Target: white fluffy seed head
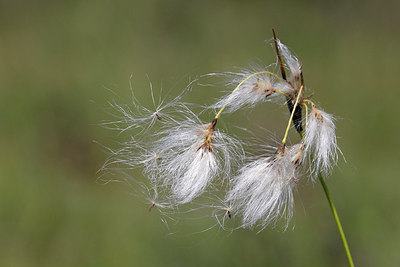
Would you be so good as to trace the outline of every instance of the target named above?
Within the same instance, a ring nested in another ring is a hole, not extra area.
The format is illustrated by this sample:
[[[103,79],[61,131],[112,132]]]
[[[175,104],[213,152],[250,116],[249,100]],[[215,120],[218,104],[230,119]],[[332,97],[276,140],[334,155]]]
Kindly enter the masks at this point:
[[[240,72],[234,73],[232,72],[224,74],[230,79],[227,86],[230,86],[237,89],[218,100],[215,104],[212,105],[208,108],[217,108],[226,107],[226,112],[233,112],[244,106],[252,107],[259,103],[270,99],[271,97],[277,95],[274,91],[277,82],[277,78],[266,71],[267,69],[259,68],[248,70],[243,70]]]
[[[162,87],[159,91],[159,96],[155,95],[151,82],[149,82],[150,94],[152,105],[146,106],[141,104],[134,92],[132,85],[132,77],[131,75],[130,83],[131,95],[129,103],[123,104],[119,104],[114,100],[109,102],[109,113],[115,120],[101,122],[101,125],[109,129],[116,130],[121,132],[129,132],[130,136],[140,137],[148,131],[155,125],[159,123],[161,124],[174,121],[174,117],[190,112],[190,110],[187,104],[181,101],[183,96],[190,91],[194,81],[189,83],[189,84],[179,95],[174,98],[167,98],[167,96],[162,96]]]
[[[280,90],[286,94],[287,98],[291,99],[293,103],[299,91],[302,84],[301,75],[302,71],[302,67],[301,63],[296,55],[285,45],[278,39],[276,41],[278,48],[280,52],[283,65],[286,70],[286,81],[282,81],[276,85],[276,89]]]
[[[292,216],[293,212],[293,188],[298,181],[296,177],[298,164],[294,161],[300,153],[301,145],[296,145],[286,150],[283,154],[267,158],[263,157],[251,162],[240,169],[238,176],[234,178],[234,185],[227,195],[227,201],[232,201],[234,204],[234,209],[239,211],[242,215],[242,227],[249,228],[253,228],[257,226],[263,229],[272,223],[276,223],[280,218],[284,219],[286,228]]]
[[[290,77],[300,77],[301,69],[301,64],[298,58],[295,54],[291,52],[289,48],[285,45],[278,39],[277,41],[278,47],[281,53],[285,63],[286,68],[290,70]]]
[[[308,116],[306,130],[304,138],[304,142],[307,154],[311,161],[310,170],[314,178],[321,172],[326,175],[329,174],[333,166],[337,164],[338,154],[338,149],[335,131],[334,116],[314,107]]]
[[[240,148],[235,140],[218,131],[213,129],[212,123],[206,124],[200,124],[198,118],[195,117],[190,120],[181,121],[171,125],[158,134],[162,135],[155,143],[156,150],[160,152],[163,156],[158,166],[159,170],[158,174],[158,178],[165,186],[170,188],[172,194],[171,199],[180,204],[191,202],[195,198],[202,194],[219,173],[229,174],[230,170],[231,162],[235,153],[240,153]]]
[[[182,204],[189,202],[201,194],[214,179],[218,171],[218,165],[216,157],[212,152],[199,149],[195,151],[196,147],[191,147],[188,153],[182,154],[182,157],[178,157],[171,163],[176,164],[182,164],[182,160],[186,165],[179,165],[178,170],[174,170],[171,174],[177,178],[172,181],[172,187],[171,189],[172,193],[176,198],[177,202]]]

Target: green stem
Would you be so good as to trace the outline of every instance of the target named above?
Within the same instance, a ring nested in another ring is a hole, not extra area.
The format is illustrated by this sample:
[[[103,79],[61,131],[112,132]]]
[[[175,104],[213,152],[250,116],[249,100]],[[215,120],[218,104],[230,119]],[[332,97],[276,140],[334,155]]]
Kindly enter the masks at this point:
[[[338,215],[334,204],[332,200],[328,189],[323,177],[322,176],[319,172],[318,176],[328,201],[332,212],[340,234],[344,248],[345,249],[349,264],[352,267],[354,267],[354,265],[350,251],[344,232]]]

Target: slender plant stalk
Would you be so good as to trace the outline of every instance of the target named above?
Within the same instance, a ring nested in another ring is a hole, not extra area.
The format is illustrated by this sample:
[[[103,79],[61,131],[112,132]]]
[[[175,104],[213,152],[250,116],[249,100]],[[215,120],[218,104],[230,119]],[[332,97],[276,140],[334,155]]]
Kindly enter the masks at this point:
[[[349,264],[352,267],[354,267],[354,265],[351,254],[341,223],[334,204],[331,198],[327,185],[324,180],[320,172],[318,176],[328,201],[332,212],[340,234],[344,248],[345,249]]]

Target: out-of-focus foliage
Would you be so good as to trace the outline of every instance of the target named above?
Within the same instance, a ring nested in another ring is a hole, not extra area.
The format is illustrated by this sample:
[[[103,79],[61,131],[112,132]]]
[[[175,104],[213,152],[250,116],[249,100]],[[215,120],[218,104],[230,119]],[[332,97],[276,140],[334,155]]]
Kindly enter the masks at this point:
[[[344,251],[320,185],[302,184],[297,195],[294,229],[283,233],[269,228],[260,233],[242,230],[229,235],[216,229],[198,233],[213,223],[211,219],[188,220],[172,229],[177,233],[171,234],[161,222],[157,212],[148,213],[148,207],[130,195],[128,188],[118,184],[100,185],[96,182],[97,172],[107,156],[94,140],[111,147],[123,138],[96,125],[103,119],[111,119],[104,108],[114,95],[103,87],[111,88],[125,102],[129,94],[128,77],[134,72],[134,88],[141,101],[150,104],[147,73],[157,89],[162,81],[164,90],[176,95],[191,78],[209,72],[233,70],[233,66],[245,66],[253,60],[275,61],[273,49],[263,41],[272,37],[271,28],[275,28],[282,41],[297,52],[304,66],[305,81],[326,111],[338,115],[337,130],[340,145],[348,163],[341,161],[328,183],[340,214],[356,264],[362,266],[398,266],[400,262],[400,214],[397,206],[400,201],[398,163],[400,154],[398,113],[399,85],[397,73],[400,68],[399,4],[394,1],[368,1],[361,5],[344,1],[322,4],[316,1],[282,1],[278,3],[235,1],[149,1],[1,1],[0,6],[0,252],[0,266],[245,266],[344,266],[346,262]],[[254,127],[255,123],[270,129],[283,129],[288,114],[284,107],[263,103],[251,113],[239,112],[226,117],[226,123],[234,124],[238,118],[251,118],[251,122],[240,126]],[[219,88],[195,87],[188,100],[200,104],[208,104],[221,93]],[[274,116],[265,117],[265,109],[274,110]]]

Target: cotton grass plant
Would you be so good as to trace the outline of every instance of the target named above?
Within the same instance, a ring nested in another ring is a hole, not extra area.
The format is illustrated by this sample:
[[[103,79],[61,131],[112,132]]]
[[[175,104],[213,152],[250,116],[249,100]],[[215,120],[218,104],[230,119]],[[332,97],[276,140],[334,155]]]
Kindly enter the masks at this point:
[[[215,110],[215,116],[205,121],[201,120],[198,112],[193,111],[193,105],[183,102],[184,97],[193,90],[194,82],[190,83],[177,97],[155,97],[153,88],[150,83],[150,94],[154,105],[151,109],[140,104],[131,85],[132,95],[130,104],[122,105],[114,101],[109,104],[116,120],[104,122],[103,126],[129,134],[129,139],[121,144],[117,150],[110,150],[110,156],[104,165],[102,179],[106,181],[122,181],[130,186],[135,194],[145,199],[149,210],[159,209],[165,223],[167,218],[176,221],[175,216],[180,213],[196,210],[208,211],[210,215],[216,218],[218,225],[227,230],[227,222],[234,220],[236,225],[229,230],[244,228],[262,230],[269,226],[273,227],[279,224],[287,228],[293,215],[294,203],[294,193],[299,183],[306,179],[321,183],[331,208],[344,245],[350,266],[353,266],[349,248],[336,211],[328,190],[325,179],[333,170],[341,153],[337,144],[335,131],[334,116],[322,110],[311,98],[311,94],[305,86],[302,63],[296,55],[278,39],[273,31],[274,38],[270,41],[277,55],[277,62],[266,67],[254,67],[235,72],[206,74],[206,77],[224,78],[231,91],[200,112]],[[280,143],[275,146],[260,146],[265,150],[256,155],[249,155],[247,145],[225,129],[218,127],[218,122],[224,113],[239,112],[265,102],[282,103],[286,105],[290,115]],[[288,133],[293,128],[299,134],[299,142],[288,145]],[[140,169],[144,175],[140,178],[132,178],[126,174],[125,169]],[[120,177],[116,179],[107,179],[111,175]]]

